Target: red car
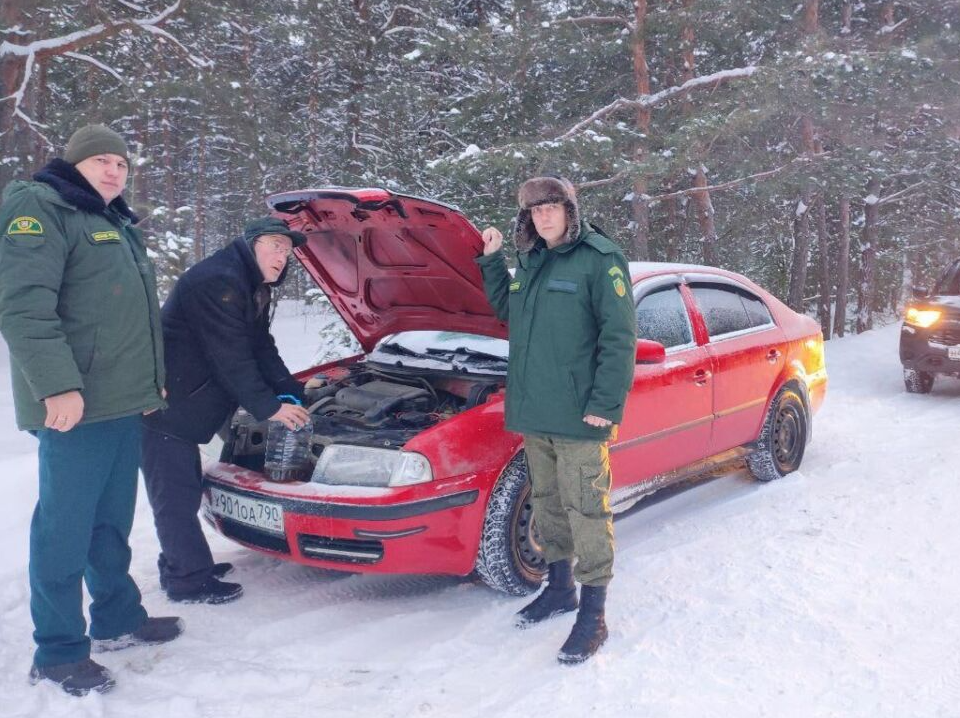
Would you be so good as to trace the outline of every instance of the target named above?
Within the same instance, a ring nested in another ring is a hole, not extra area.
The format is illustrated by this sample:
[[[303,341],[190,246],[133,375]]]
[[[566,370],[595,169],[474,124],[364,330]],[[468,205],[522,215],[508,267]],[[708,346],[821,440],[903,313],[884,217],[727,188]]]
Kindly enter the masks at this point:
[[[492,315],[474,259],[483,247],[479,232],[457,209],[440,203],[377,189],[322,189],[276,194],[268,200],[274,212],[309,237],[296,255],[351,328],[366,353],[299,373],[307,385],[313,427],[294,434],[278,424],[258,423],[241,409],[235,416],[219,462],[206,463],[204,515],[221,535],[278,558],[327,569],[384,573],[478,574],[492,588],[519,595],[536,589],[545,570],[531,509],[521,436],[505,431],[503,420],[507,326]],[[705,266],[641,263],[631,265],[639,338],[634,382],[619,435],[610,450],[614,480],[611,503],[618,513],[660,488],[742,456],[755,477],[766,482],[798,469],[810,436],[811,418],[824,400],[827,379],[819,324],[795,312],[741,275]]]

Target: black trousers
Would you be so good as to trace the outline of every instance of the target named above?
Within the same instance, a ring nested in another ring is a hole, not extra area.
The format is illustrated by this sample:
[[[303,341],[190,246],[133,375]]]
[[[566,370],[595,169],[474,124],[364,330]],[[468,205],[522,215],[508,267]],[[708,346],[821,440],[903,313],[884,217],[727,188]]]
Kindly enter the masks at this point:
[[[198,516],[202,495],[202,473],[199,447],[195,444],[155,430],[145,425],[142,434],[142,469],[161,550],[158,560],[161,587],[168,591],[187,592],[197,589],[210,577],[214,562]]]

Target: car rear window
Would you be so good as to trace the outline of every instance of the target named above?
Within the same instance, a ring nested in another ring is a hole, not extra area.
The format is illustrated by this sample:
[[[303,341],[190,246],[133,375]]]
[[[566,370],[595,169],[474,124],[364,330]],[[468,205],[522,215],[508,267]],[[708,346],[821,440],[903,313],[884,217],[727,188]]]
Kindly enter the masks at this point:
[[[686,309],[679,291],[675,285],[656,290],[644,296],[637,304],[636,313],[638,338],[656,341],[660,343],[666,348],[692,343],[692,336]]]
[[[706,322],[708,333],[711,339],[727,334],[772,324],[772,318],[765,304],[759,298],[745,290],[725,284],[693,283],[690,287]]]

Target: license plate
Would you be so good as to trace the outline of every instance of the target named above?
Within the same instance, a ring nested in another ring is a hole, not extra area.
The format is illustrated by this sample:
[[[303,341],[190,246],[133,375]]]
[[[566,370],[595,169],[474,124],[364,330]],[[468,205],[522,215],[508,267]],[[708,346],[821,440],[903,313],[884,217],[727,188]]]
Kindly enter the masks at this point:
[[[219,516],[275,533],[284,534],[283,509],[279,504],[243,496],[211,487],[210,492],[210,509]]]
[[[951,360],[960,361],[960,346],[949,346],[948,349],[948,358]]]

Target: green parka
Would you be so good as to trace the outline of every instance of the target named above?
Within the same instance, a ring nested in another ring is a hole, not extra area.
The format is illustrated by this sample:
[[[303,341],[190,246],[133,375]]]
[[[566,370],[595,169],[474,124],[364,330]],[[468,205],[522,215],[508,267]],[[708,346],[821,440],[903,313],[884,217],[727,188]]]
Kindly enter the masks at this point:
[[[42,429],[46,414],[43,398],[77,389],[85,400],[81,424],[127,416],[161,407],[164,382],[162,344],[154,269],[125,204],[115,201],[98,212],[82,207],[93,188],[71,185],[70,165],[54,159],[68,180],[56,189],[46,182],[13,181],[4,191],[0,221],[0,330],[10,350],[14,401],[18,426],[26,430]]]
[[[582,420],[587,414],[603,417],[618,425],[622,419],[624,404],[632,382],[635,365],[636,324],[629,271],[626,260],[617,245],[583,221],[579,235],[572,241],[549,250],[541,238],[529,252],[520,252],[514,277],[509,276],[503,251],[478,258],[488,298],[498,317],[509,322],[509,357],[505,417],[506,429],[521,433],[556,435],[570,438],[604,440],[610,438],[611,428],[593,427]]]

